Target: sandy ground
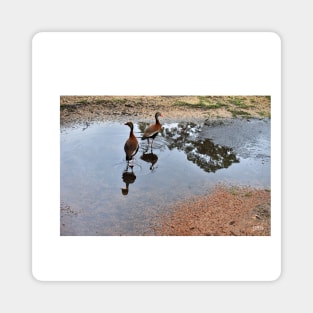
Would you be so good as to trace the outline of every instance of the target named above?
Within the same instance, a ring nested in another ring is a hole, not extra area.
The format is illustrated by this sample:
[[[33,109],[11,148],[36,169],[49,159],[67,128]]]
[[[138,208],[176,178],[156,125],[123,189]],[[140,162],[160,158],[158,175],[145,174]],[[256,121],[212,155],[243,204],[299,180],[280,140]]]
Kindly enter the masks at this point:
[[[171,207],[170,213],[164,216],[158,216],[155,220],[154,235],[193,236],[267,236],[271,234],[271,197],[270,190],[255,189],[246,187],[238,187],[217,186],[210,194],[203,196],[198,196],[176,204]]]
[[[154,120],[154,115],[156,111],[160,111],[164,115],[163,121],[195,120],[213,118],[246,117],[255,117],[259,118],[266,117],[270,117],[270,97],[262,96],[239,96],[237,97],[227,96],[146,96],[66,96],[61,96],[60,101],[60,119],[61,125],[65,125],[72,123],[77,123],[106,120],[112,120],[124,122],[129,120],[134,121],[141,120],[145,120],[149,121]]]
[[[247,118],[259,118],[270,117],[270,96],[264,96],[125,96],[60,96],[60,126],[68,126],[72,124],[111,120],[124,122],[129,121],[153,121],[155,112],[160,111],[163,115],[162,121],[167,122],[192,120],[203,121],[207,119],[228,118],[232,117]],[[271,232],[271,191],[240,186],[217,186],[211,193],[193,198],[173,205],[167,210],[168,214],[156,217],[152,223],[154,235],[189,236],[195,235],[218,236],[269,236]]]

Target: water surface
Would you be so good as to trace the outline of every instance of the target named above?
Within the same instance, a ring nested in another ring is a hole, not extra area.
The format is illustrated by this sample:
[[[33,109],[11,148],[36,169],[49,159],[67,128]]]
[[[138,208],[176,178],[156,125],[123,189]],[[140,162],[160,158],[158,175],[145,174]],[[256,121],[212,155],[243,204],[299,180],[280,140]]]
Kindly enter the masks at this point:
[[[151,218],[167,209],[170,204],[197,194],[207,193],[218,183],[248,185],[253,187],[270,188],[270,120],[247,119],[232,119],[201,123],[184,122],[164,124],[161,132],[154,141],[152,150],[140,137],[147,124],[143,123],[135,124],[134,131],[140,143],[140,148],[135,158],[133,168],[127,167],[123,146],[129,135],[129,128],[121,123],[106,122],[61,129],[61,235],[139,235],[150,234]]]

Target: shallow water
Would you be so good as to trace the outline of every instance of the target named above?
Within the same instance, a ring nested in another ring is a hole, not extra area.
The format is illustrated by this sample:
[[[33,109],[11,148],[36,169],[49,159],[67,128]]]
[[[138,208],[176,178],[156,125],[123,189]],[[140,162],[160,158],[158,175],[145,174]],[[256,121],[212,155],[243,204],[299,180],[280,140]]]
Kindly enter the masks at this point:
[[[129,135],[129,128],[121,123],[106,122],[61,129],[61,172],[61,235],[136,235],[151,234],[151,217],[167,209],[168,205],[196,194],[204,194],[218,183],[248,185],[253,187],[270,188],[270,120],[246,119],[231,119],[199,124],[188,122],[164,124],[161,132],[154,141],[152,150],[147,146],[147,142],[139,139],[140,147],[135,157],[133,170],[127,166],[123,146]],[[146,127],[146,123],[137,123],[134,128],[135,135],[139,138]]]

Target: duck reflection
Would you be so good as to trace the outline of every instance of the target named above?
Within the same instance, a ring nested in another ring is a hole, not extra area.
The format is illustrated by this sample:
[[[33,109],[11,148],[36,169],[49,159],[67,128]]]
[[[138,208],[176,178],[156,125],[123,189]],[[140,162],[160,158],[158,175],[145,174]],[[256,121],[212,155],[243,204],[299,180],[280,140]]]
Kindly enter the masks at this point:
[[[152,171],[154,170],[154,166],[157,162],[158,161],[158,157],[157,155],[153,153],[152,148],[150,153],[144,153],[140,156],[141,160],[142,160],[148,163],[151,163],[150,170]]]
[[[131,171],[128,171],[128,165],[126,169],[123,173],[122,176],[123,183],[124,182],[126,184],[125,188],[121,188],[122,193],[123,195],[127,195],[129,191],[129,184],[131,184],[135,182],[136,178],[136,176],[134,172],[133,171],[133,167],[131,167]]]

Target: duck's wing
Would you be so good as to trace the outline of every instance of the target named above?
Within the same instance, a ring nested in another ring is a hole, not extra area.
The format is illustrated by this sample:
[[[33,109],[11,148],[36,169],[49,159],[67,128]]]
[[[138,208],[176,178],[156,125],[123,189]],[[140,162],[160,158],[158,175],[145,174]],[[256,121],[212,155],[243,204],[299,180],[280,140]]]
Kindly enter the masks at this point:
[[[142,139],[148,138],[154,135],[160,131],[161,127],[161,125],[159,124],[152,124],[154,125],[150,125],[145,131],[143,135]]]
[[[126,154],[127,159],[128,159],[134,156],[137,152],[139,148],[139,145],[137,140],[134,140],[128,139],[125,144],[124,146],[124,150]]]

